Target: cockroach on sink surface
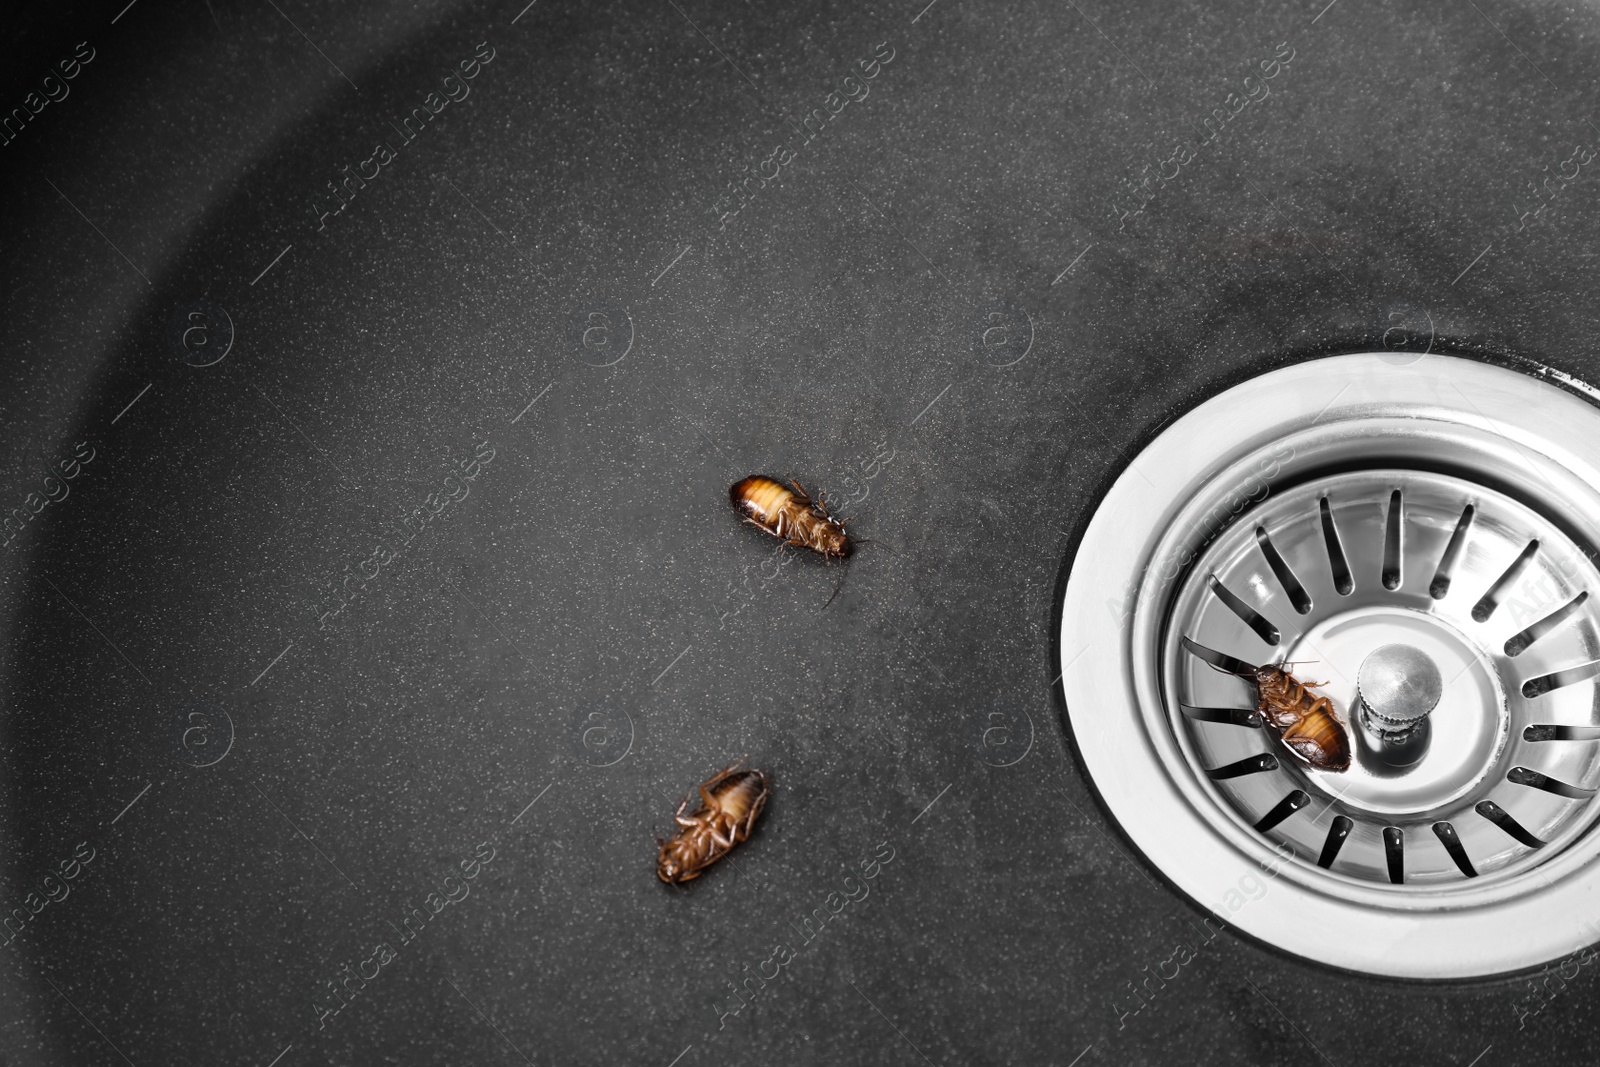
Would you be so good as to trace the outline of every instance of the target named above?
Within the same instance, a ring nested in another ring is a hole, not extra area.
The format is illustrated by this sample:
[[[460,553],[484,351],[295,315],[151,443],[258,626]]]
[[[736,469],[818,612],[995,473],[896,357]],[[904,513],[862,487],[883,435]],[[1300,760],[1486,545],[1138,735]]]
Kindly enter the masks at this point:
[[[713,863],[725,856],[739,843],[746,840],[769,798],[771,789],[768,777],[759,770],[742,768],[746,760],[741,759],[698,786],[701,805],[691,816],[683,814],[694,794],[687,795],[678,807],[674,817],[679,829],[672,839],[662,842],[657,867],[658,878],[669,884],[680,884],[698,877]]]
[[[788,486],[763,474],[742,479],[730,487],[730,503],[744,520],[795,547],[812,549],[828,560],[849,558],[855,544],[845,530],[844,521],[831,515],[821,494],[814,501],[797,481],[792,480]]]

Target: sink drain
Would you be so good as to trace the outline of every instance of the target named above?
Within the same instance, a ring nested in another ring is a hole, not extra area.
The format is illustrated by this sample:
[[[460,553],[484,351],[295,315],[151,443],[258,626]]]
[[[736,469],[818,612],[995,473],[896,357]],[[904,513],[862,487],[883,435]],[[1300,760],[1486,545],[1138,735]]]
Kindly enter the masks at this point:
[[[1322,359],[1259,377],[1208,401],[1161,433],[1119,478],[1089,523],[1066,586],[1060,649],[1069,722],[1087,772],[1132,841],[1177,887],[1245,932],[1286,951],[1352,970],[1409,978],[1473,977],[1535,966],[1590,944],[1600,926],[1600,599],[1591,531],[1600,531],[1600,409],[1556,386],[1518,372],[1445,356],[1399,366],[1383,354]],[[1347,732],[1350,764],[1297,757],[1256,715],[1257,686],[1238,673],[1277,663],[1331,700]],[[1241,902],[1235,886],[1261,868],[1276,873],[1259,899]]]

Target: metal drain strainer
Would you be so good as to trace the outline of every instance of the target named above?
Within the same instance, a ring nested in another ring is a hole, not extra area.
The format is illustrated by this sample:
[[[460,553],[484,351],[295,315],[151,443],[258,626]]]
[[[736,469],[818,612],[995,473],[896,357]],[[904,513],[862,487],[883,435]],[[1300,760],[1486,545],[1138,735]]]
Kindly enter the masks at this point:
[[[1121,475],[1093,517],[1073,564],[1063,604],[1061,653],[1068,720],[1089,775],[1130,838],[1170,880],[1232,925],[1281,949],[1352,970],[1416,978],[1481,976],[1540,964],[1600,938],[1600,584],[1591,537],[1600,536],[1600,407],[1521,372],[1438,355],[1404,366],[1389,353],[1324,359],[1261,376],[1207,402],[1165,430]],[[1347,771],[1320,770],[1292,756],[1255,717],[1256,686],[1213,667],[1272,663],[1321,688],[1346,724],[1353,758]]]

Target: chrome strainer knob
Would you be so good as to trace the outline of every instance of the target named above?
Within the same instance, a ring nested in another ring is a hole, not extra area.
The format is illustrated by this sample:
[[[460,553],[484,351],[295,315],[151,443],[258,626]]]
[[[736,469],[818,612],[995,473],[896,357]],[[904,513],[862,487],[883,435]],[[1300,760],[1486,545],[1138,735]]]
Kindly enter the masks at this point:
[[[1430,734],[1427,718],[1437,705],[1442,694],[1443,682],[1437,666],[1431,658],[1417,648],[1403,644],[1387,644],[1373,651],[1362,662],[1357,676],[1358,717],[1380,759],[1393,766],[1410,766],[1426,753]]]

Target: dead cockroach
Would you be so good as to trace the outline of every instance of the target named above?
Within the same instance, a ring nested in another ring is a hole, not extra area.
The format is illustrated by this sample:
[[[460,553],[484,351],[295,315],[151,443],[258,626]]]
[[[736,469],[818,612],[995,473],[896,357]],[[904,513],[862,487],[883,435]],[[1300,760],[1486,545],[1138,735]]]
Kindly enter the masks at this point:
[[[1258,695],[1258,715],[1277,735],[1282,744],[1305,763],[1318,769],[1341,772],[1349,768],[1351,761],[1351,746],[1345,726],[1337,714],[1330,698],[1314,694],[1311,689],[1324,683],[1303,683],[1281,665],[1267,664],[1255,668],[1246,676],[1256,683]]]
[[[1289,664],[1269,664],[1255,666],[1206,648],[1185,638],[1184,645],[1194,654],[1218,671],[1246,678],[1255,683],[1258,695],[1257,713],[1289,751],[1305,763],[1317,769],[1340,772],[1347,770],[1351,762],[1351,745],[1345,725],[1338,715],[1330,698],[1313,694],[1312,689],[1324,683],[1303,683],[1286,669]]]
[[[709,866],[729,853],[737,844],[746,840],[771,794],[767,775],[755,769],[740,770],[745,761],[741,759],[698,786],[701,807],[692,815],[683,814],[693,795],[687,795],[678,807],[674,817],[679,829],[672,839],[661,843],[657,876],[668,884],[679,884],[696,878]]]
[[[820,493],[815,502],[797,481],[791,481],[791,488],[770,477],[755,475],[741,480],[730,487],[730,502],[740,516],[758,528],[785,541],[792,546],[814,550],[828,560],[849,558],[854,543],[846,533],[843,521],[831,516]]]

